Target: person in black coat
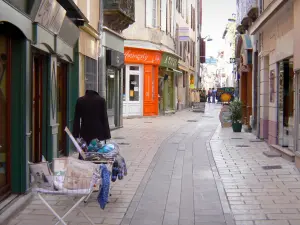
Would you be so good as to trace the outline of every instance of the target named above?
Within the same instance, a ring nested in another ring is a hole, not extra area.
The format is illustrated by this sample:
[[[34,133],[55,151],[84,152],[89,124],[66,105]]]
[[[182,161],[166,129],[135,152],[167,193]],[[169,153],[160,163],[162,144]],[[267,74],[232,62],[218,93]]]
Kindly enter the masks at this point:
[[[87,90],[84,96],[78,99],[76,104],[74,121],[73,126],[73,134],[74,138],[82,137],[88,144],[93,140],[97,138],[101,141],[106,140],[111,138],[109,124],[108,120],[106,102],[105,99],[99,95],[96,91],[91,90]],[[79,123],[81,119],[81,124]]]

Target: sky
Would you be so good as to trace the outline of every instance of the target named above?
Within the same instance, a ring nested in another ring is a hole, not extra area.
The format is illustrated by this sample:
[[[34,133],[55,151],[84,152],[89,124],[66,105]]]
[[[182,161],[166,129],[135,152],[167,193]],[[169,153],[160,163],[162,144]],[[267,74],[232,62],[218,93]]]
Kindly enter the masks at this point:
[[[237,14],[236,13],[236,0],[203,0],[203,5],[202,30],[202,37],[210,36],[213,40],[209,42],[206,42],[206,56],[209,57],[211,56],[216,57],[219,50],[221,49],[224,42],[222,36],[229,18],[231,18],[233,13]]]

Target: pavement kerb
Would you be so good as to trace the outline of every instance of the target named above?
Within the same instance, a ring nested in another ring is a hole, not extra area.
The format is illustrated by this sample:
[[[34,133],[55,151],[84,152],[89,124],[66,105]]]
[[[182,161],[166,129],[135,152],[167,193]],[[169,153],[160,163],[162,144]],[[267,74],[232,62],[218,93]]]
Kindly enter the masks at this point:
[[[32,192],[29,192],[28,194],[22,195],[18,197],[11,203],[6,207],[3,210],[0,215],[0,225],[4,225],[8,224],[8,221],[25,208],[28,202],[29,202],[32,200],[33,196]]]
[[[210,163],[212,170],[213,168],[213,173],[215,180],[215,181],[219,195],[220,200],[221,202],[224,215],[226,222],[227,225],[236,225],[233,214],[231,210],[229,202],[227,198],[224,186],[220,177],[219,171],[216,165],[213,154],[210,142],[211,142],[212,138],[217,131],[221,125],[220,123],[216,128],[214,132],[212,132],[212,133],[206,142],[207,150],[210,157],[209,158]]]

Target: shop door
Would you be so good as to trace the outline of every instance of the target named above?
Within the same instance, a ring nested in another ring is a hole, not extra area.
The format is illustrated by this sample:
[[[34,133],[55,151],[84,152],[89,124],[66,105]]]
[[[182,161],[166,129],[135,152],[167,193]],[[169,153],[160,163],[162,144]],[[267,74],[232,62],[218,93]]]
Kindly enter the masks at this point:
[[[293,81],[294,83],[293,74],[293,70],[292,66],[288,61],[280,62],[279,69],[280,73],[279,74],[279,134],[278,137],[280,146],[291,148],[289,149],[293,150],[293,136],[294,114],[294,94]]]
[[[116,96],[116,78],[117,80],[116,74],[116,70],[113,68],[108,68],[107,71],[107,94],[106,92],[107,100],[107,111],[109,123],[110,127],[115,127],[115,106],[116,100],[115,102]]]
[[[10,188],[10,127],[11,121],[10,118],[10,70],[11,66],[10,65],[10,41],[4,36],[0,34],[0,202],[4,198],[9,194]]]
[[[143,111],[142,108],[142,92],[143,94],[142,83],[143,79],[142,78],[142,66],[136,65],[127,65],[126,68],[126,75],[124,81],[126,85],[126,90],[125,101],[123,102],[123,106],[124,116],[141,116]]]
[[[39,55],[35,55],[33,58],[33,68],[32,91],[32,144],[31,161],[35,163],[41,161],[42,157],[42,144],[43,136],[42,138],[43,106],[43,93],[44,95],[43,88],[43,59],[44,58]]]
[[[67,64],[58,62],[57,65],[57,69],[58,89],[58,122],[59,126],[58,135],[58,156],[66,156],[67,154],[66,148],[67,146],[66,134],[64,130],[67,125]]]
[[[149,116],[158,115],[158,101],[157,97],[158,83],[158,76],[157,78],[158,72],[158,67],[156,67],[149,65],[145,65],[144,70],[144,116]]]

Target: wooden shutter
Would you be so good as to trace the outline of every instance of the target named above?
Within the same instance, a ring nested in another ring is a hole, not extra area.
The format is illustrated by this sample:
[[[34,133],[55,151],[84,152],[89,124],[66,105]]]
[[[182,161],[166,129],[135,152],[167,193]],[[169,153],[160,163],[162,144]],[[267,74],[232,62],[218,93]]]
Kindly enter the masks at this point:
[[[166,24],[167,20],[167,0],[162,0],[160,1],[161,3],[161,16],[160,20],[161,22],[160,26],[161,24],[161,29],[162,31],[166,31],[167,27],[167,22]]]
[[[148,27],[152,28],[153,26],[152,27],[153,11],[153,0],[145,0],[146,2],[146,27]]]

